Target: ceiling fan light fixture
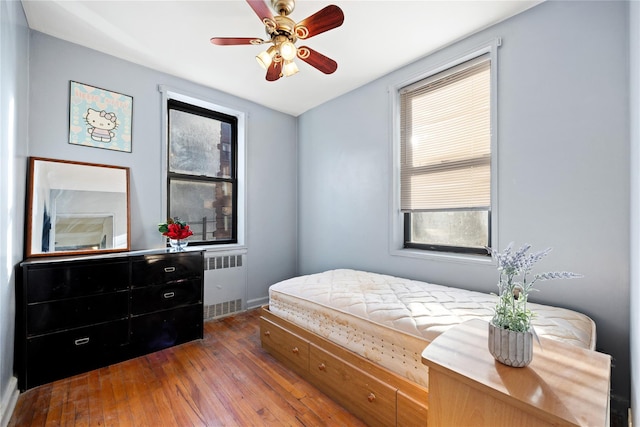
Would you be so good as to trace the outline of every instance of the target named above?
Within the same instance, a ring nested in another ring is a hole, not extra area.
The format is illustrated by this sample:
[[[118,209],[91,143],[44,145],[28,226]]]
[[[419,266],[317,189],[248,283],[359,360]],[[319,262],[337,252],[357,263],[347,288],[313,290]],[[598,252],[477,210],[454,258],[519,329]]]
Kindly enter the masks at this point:
[[[215,37],[210,39],[212,44],[221,46],[234,45],[247,45],[270,44],[269,48],[255,57],[257,61],[266,71],[266,81],[273,82],[284,76],[291,76],[299,72],[298,67],[293,61],[297,58],[301,60],[325,74],[331,74],[337,70],[337,62],[306,46],[296,47],[295,44],[299,38],[305,40],[341,26],[344,21],[344,14],[340,7],[333,5],[329,5],[304,19],[298,22],[289,17],[295,6],[295,0],[245,0],[253,10],[264,26],[267,35],[267,39],[244,37]],[[273,8],[275,14],[269,9]]]
[[[299,70],[295,62],[291,60],[287,61],[285,61],[282,70],[282,74],[286,77],[292,76],[292,75],[296,74]]]
[[[290,41],[283,41],[279,46],[279,52],[285,61],[289,61],[293,60],[296,56],[297,50],[294,44]]]
[[[261,66],[265,69],[268,69],[271,64],[276,53],[276,49],[273,45],[267,49],[267,50],[262,52],[256,56],[256,59]]]

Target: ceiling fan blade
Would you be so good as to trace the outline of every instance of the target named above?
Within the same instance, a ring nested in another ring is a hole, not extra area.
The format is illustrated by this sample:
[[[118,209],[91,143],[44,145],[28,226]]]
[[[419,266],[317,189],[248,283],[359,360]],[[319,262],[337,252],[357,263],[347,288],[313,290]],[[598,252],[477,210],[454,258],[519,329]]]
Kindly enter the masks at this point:
[[[267,70],[266,76],[266,80],[269,81],[274,81],[278,80],[281,76],[282,72],[282,62],[280,61],[275,61],[274,59]]]
[[[210,39],[211,43],[215,45],[222,45],[220,46],[229,45],[258,45],[264,43],[263,39],[255,38],[221,37],[215,37]]]
[[[331,74],[337,70],[338,65],[335,61],[312,49],[303,45],[302,47],[298,48],[298,52],[297,56],[302,60],[312,66],[316,68],[322,72],[326,74]]]
[[[246,0],[247,2],[264,24],[264,20],[267,19],[273,21],[274,19],[273,15],[269,7],[264,0]]]
[[[337,6],[333,5],[329,5],[319,11],[296,24],[295,29],[297,37],[303,39],[307,39],[314,36],[342,25],[344,18],[343,11]]]

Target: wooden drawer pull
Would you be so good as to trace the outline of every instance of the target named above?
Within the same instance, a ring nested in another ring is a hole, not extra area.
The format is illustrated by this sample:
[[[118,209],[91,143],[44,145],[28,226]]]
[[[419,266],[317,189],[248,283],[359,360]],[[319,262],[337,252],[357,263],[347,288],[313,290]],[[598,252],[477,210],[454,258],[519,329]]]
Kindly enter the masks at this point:
[[[74,342],[75,345],[78,346],[88,344],[90,340],[90,337],[86,337],[84,338],[76,339]]]
[[[292,350],[292,351],[294,354],[298,354],[299,352],[299,351],[298,347],[294,347]]]
[[[164,270],[167,273],[175,272],[176,268],[174,267],[165,267]]]
[[[369,402],[373,402],[374,401],[376,397],[374,393],[370,393],[367,398],[367,399]]]
[[[325,371],[326,369],[326,365],[323,363],[321,363],[318,365],[318,369],[322,371]]]
[[[164,293],[163,296],[165,299],[169,299],[174,297],[175,295],[175,293],[173,292],[166,292],[168,293]]]
[[[264,332],[265,337],[266,336],[270,336],[271,335],[270,330],[269,332],[268,330]]]

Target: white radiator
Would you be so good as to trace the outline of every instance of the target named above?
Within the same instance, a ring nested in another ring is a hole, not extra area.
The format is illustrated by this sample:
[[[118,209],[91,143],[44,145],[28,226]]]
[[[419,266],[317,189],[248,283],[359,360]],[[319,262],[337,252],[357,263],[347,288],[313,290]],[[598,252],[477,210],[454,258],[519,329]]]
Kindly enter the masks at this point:
[[[204,319],[212,319],[226,316],[246,310],[247,280],[246,250],[223,252],[205,252],[204,291]]]

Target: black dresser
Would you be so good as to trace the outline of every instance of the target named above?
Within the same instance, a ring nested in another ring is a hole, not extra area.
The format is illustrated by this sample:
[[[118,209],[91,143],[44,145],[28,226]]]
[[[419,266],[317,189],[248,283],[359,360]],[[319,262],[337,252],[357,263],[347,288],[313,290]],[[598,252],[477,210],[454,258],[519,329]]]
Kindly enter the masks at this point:
[[[203,252],[194,250],[179,252],[160,250],[98,256],[27,260],[21,264],[21,280],[16,280],[16,311],[15,366],[19,389],[24,390],[49,382],[203,337]]]

